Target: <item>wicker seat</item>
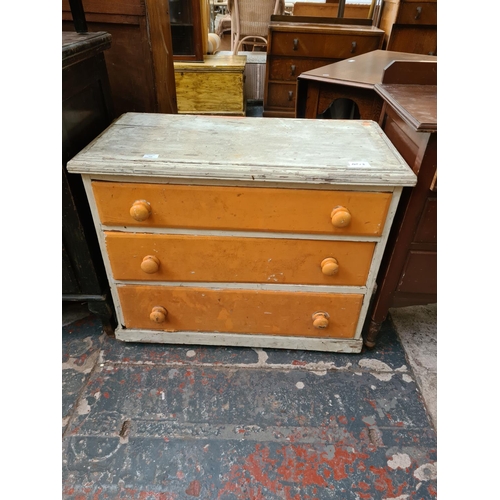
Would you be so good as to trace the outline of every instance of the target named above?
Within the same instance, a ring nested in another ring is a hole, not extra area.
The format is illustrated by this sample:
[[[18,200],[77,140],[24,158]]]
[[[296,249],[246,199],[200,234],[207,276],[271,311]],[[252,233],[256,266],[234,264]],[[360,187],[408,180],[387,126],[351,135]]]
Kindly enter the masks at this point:
[[[254,48],[260,46],[267,46],[268,29],[270,20],[272,14],[284,14],[285,4],[285,0],[228,0],[228,8],[231,14],[231,49],[235,55],[237,54],[243,44],[250,45]]]

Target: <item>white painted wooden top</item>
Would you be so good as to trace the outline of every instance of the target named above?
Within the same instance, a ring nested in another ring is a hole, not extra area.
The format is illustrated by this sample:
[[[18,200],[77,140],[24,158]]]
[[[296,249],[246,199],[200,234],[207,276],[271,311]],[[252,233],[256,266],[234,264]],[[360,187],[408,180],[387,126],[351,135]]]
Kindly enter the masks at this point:
[[[357,120],[318,120],[308,119],[208,116],[161,114],[126,113],[68,163],[68,171],[76,173],[165,177],[179,179],[198,179],[321,184],[388,186],[412,186],[416,184],[416,176],[377,124],[373,121]]]

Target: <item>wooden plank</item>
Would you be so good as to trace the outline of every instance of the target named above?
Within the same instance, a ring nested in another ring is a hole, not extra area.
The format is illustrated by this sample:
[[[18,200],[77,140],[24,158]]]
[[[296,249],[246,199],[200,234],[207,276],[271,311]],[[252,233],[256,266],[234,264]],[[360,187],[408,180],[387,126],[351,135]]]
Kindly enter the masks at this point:
[[[115,333],[116,339],[128,342],[159,343],[190,345],[207,345],[264,348],[281,349],[296,349],[328,352],[355,353],[361,352],[363,344],[362,339],[331,339],[323,338],[287,337],[266,335],[238,334],[233,333],[229,334],[208,332],[191,332],[187,331],[175,332],[169,332],[140,329],[126,329],[118,328]]]
[[[365,285],[374,249],[375,243],[246,238],[226,236],[155,235],[105,232],[107,250],[110,258],[114,279],[119,280],[210,282],[229,282],[340,285]],[[323,260],[330,257],[336,258],[339,268],[335,275],[323,274],[321,264]],[[159,261],[151,263],[151,259],[143,259],[148,256],[154,256]]]
[[[124,316],[124,327],[132,329],[143,329],[173,331],[208,331],[226,333],[240,333],[321,338],[353,338],[363,298],[363,294],[323,294],[258,290],[226,290],[220,289],[144,286],[126,286],[117,286]],[[328,327],[319,329],[314,327],[312,315],[320,310],[329,314]],[[162,306],[169,312],[164,323],[155,323],[150,318],[153,307]]]
[[[255,119],[251,117],[226,117],[131,113],[125,113],[99,139],[93,142],[68,163],[68,171],[80,173],[90,173],[168,176],[188,179],[253,180],[265,182],[282,182],[360,185],[415,185],[416,178],[400,155],[375,122],[360,120],[315,120],[291,119],[259,120],[259,126],[255,127]]]

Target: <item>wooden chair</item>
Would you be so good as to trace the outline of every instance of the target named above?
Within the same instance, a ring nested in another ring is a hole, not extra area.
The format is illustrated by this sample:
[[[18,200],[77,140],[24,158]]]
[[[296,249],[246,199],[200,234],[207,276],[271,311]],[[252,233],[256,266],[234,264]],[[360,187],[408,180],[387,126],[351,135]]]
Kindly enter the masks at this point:
[[[231,49],[235,56],[243,44],[251,45],[253,49],[258,46],[267,46],[268,29],[271,16],[284,14],[285,4],[284,0],[228,0],[228,9],[231,14]]]

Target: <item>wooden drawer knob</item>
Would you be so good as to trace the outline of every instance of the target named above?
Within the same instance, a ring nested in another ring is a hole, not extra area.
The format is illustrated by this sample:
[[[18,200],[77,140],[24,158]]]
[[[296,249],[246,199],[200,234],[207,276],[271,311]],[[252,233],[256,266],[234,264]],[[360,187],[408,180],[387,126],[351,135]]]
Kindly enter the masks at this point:
[[[337,274],[339,269],[339,267],[337,259],[330,257],[329,258],[325,258],[321,263],[321,267],[322,273],[328,276],[332,276]]]
[[[158,271],[160,263],[159,259],[157,257],[150,255],[146,255],[143,259],[140,266],[143,272],[150,274],[156,273]]]
[[[334,207],[331,213],[331,221],[333,225],[338,228],[342,228],[348,226],[351,221],[351,214],[347,208],[340,206],[336,206],[338,207]]]
[[[168,313],[168,312],[164,307],[160,306],[154,306],[150,314],[150,320],[156,323],[163,323],[167,319]]]
[[[328,327],[329,323],[329,317],[328,313],[324,312],[317,312],[312,315],[313,322],[313,326],[318,329],[324,329]]]
[[[130,209],[130,214],[133,219],[137,221],[141,222],[149,218],[151,214],[151,208],[150,203],[145,200],[136,200]]]

